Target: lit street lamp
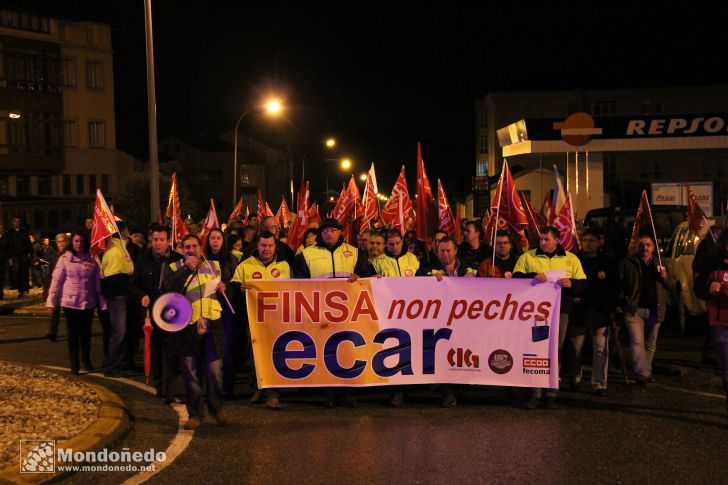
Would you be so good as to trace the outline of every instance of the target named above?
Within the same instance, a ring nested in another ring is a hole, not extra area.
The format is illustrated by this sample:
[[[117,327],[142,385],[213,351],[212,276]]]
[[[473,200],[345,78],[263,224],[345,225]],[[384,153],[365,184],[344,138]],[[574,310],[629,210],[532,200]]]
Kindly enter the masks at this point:
[[[269,99],[264,105],[254,106],[243,112],[237,120],[234,131],[234,165],[233,188],[233,194],[232,207],[235,207],[237,200],[237,188],[238,172],[237,168],[238,164],[238,136],[239,126],[242,120],[250,113],[258,111],[262,111],[273,117],[279,116],[283,109],[282,103],[277,99]]]
[[[304,153],[302,160],[302,179],[305,179],[305,160],[307,155],[315,148],[320,145],[321,142],[317,142],[310,146]],[[324,140],[323,144],[326,148],[331,149],[335,148],[337,143],[335,138],[331,137]]]
[[[333,161],[341,162],[339,164],[341,169],[345,171],[350,171],[352,168],[352,161],[347,158],[342,159],[324,159],[328,162]],[[329,188],[329,172],[327,169],[326,174],[326,193],[328,196]]]

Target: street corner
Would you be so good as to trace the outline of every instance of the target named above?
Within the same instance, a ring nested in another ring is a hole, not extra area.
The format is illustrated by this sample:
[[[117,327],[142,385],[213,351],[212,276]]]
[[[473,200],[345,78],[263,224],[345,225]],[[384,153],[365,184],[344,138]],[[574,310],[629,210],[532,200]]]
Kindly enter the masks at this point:
[[[58,373],[30,366],[0,361],[0,391],[4,398],[0,411],[0,420],[3,424],[0,434],[0,483],[43,483],[57,479],[74,471],[73,467],[65,466],[71,463],[86,460],[76,460],[80,456],[86,458],[89,453],[97,453],[121,439],[131,427],[127,406],[117,394],[100,385],[70,378]]]

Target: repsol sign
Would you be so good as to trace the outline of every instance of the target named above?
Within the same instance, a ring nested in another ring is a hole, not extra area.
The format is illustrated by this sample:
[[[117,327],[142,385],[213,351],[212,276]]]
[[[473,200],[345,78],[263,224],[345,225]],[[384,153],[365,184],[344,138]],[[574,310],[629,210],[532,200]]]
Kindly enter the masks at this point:
[[[640,118],[630,119],[627,124],[625,135],[627,137],[688,136],[700,136],[725,135],[728,131],[728,115],[696,115],[694,116],[673,116],[658,118]]]

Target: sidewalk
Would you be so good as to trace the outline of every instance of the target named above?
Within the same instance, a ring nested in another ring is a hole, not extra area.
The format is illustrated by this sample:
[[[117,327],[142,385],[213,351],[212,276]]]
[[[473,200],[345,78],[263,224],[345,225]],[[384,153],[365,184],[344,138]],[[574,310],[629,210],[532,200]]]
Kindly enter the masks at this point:
[[[28,296],[24,298],[18,298],[18,290],[4,289],[4,298],[0,300],[0,315],[4,315],[14,313],[19,310],[27,314],[39,314],[45,311],[43,308],[45,303],[42,294],[42,288],[31,288],[28,293]]]
[[[0,393],[3,397],[0,411],[0,482],[25,483],[40,483],[59,478],[57,449],[70,449],[74,452],[98,451],[112,444],[128,431],[130,423],[126,405],[117,395],[104,387],[50,371],[22,364],[0,361]]]

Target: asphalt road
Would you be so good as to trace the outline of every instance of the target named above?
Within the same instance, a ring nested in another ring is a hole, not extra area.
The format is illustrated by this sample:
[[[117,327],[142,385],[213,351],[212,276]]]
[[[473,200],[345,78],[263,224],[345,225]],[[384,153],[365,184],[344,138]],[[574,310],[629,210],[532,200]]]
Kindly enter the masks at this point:
[[[612,372],[608,397],[593,397],[586,382],[578,392],[561,391],[558,410],[522,410],[516,406],[518,395],[501,388],[467,388],[458,407],[449,409],[438,408],[438,394],[423,386],[412,389],[403,408],[394,409],[381,406],[386,394],[375,391],[361,391],[357,408],[324,409],[320,392],[288,392],[283,395],[284,411],[274,412],[240,399],[227,404],[232,423],[221,429],[208,420],[196,431],[188,447],[171,464],[150,479],[149,483],[384,483],[728,483],[728,415],[716,368],[698,364],[701,337],[679,337],[666,330],[658,342],[657,363],[663,372],[645,391],[637,385],[626,385],[620,373]],[[176,435],[178,417],[175,411],[147,393],[129,385],[96,377],[82,376],[100,381],[127,401],[135,427],[115,448],[135,450],[166,449]],[[0,359],[68,367],[65,339],[54,343],[41,339],[47,330],[47,318],[0,316]],[[78,473],[66,481],[74,483],[121,483],[135,474],[110,471],[106,473]],[[100,335],[93,340],[94,362],[100,363]]]

